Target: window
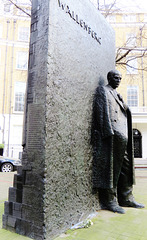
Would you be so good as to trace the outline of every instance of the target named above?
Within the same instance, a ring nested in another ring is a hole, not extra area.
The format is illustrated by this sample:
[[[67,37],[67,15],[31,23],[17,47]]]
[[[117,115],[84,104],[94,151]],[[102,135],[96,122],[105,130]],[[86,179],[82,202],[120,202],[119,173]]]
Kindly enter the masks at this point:
[[[9,0],[5,1],[5,2],[3,6],[4,6],[4,14],[8,14],[9,15],[13,13],[13,4],[11,4]]]
[[[136,35],[133,33],[128,33],[126,36],[126,45],[130,47],[134,47],[136,44]]]
[[[4,10],[6,13],[10,12],[11,4],[12,3],[5,3],[4,6]]]
[[[26,12],[25,14],[22,10],[18,9],[17,10],[17,15],[20,16],[26,16]]]
[[[111,15],[107,16],[108,23],[109,22],[116,22],[116,16],[114,15]]]
[[[2,38],[3,27],[4,26],[0,25],[0,38]]]
[[[128,86],[127,89],[127,103],[129,107],[137,107],[138,105],[138,86]]]
[[[144,14],[144,22],[147,22],[147,14]]]
[[[136,22],[136,15],[123,15],[123,21],[126,22]]]
[[[0,15],[3,15],[4,11],[4,5],[2,1],[0,0]]]
[[[133,58],[133,56],[127,59],[127,65],[128,63],[127,68],[127,74],[138,74],[138,64],[137,59]]]
[[[25,111],[24,110],[24,103],[25,93],[26,83],[22,82],[16,82],[15,85],[15,92],[14,107],[14,111],[21,112]]]
[[[17,53],[16,68],[22,70],[27,70],[28,66],[28,52],[17,52]]]
[[[29,27],[20,27],[18,31],[18,40],[21,41],[27,41],[28,43],[29,39]]]
[[[30,8],[25,8],[25,7],[22,8],[24,9],[25,12],[23,12],[22,10],[19,9],[17,9],[17,14],[18,16],[24,16],[24,17],[28,17],[28,15],[26,14],[27,13],[31,15],[31,9]],[[25,12],[27,12],[25,13]]]

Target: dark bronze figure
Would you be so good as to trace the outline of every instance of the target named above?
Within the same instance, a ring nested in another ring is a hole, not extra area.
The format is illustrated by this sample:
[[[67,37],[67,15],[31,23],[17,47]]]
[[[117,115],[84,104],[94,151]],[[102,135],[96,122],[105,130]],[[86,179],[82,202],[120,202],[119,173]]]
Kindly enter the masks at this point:
[[[133,145],[132,130],[132,121],[131,112],[128,106],[124,102],[121,96],[117,93],[116,89],[119,85],[121,81],[121,75],[118,71],[114,70],[109,72],[107,76],[108,81],[108,85],[104,86],[99,86],[96,90],[93,105],[92,133],[93,157],[93,188],[95,193],[98,189],[100,202],[102,209],[106,209],[115,212],[121,213],[125,213],[125,211],[121,206],[125,207],[144,208],[144,205],[136,202],[134,199],[132,192],[132,187],[135,182],[134,171]]]

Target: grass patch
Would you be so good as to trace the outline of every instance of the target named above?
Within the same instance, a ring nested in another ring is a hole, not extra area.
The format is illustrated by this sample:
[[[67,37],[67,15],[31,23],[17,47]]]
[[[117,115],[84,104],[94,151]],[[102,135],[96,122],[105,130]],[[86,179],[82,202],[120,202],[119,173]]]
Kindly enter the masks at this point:
[[[30,240],[30,238],[24,236],[8,231],[4,229],[2,229],[2,216],[4,212],[4,202],[0,202],[0,240]]]

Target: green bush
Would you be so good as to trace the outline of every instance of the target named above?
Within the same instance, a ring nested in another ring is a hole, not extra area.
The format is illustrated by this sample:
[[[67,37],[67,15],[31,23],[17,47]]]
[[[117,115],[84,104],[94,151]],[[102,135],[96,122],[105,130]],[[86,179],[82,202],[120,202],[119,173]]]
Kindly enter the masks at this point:
[[[4,149],[4,144],[0,144],[0,149]]]

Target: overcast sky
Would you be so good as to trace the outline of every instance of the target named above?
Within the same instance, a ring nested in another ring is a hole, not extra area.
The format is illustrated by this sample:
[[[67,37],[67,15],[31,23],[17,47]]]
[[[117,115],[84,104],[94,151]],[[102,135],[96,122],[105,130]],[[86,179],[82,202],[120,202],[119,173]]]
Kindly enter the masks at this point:
[[[142,12],[147,13],[147,1],[145,0],[116,0],[117,7],[121,8],[122,11],[132,12],[136,11],[134,12]],[[114,0],[99,0],[99,4],[103,6],[105,1],[105,4],[109,4],[114,2]],[[96,5],[97,5],[98,0],[90,0]]]

